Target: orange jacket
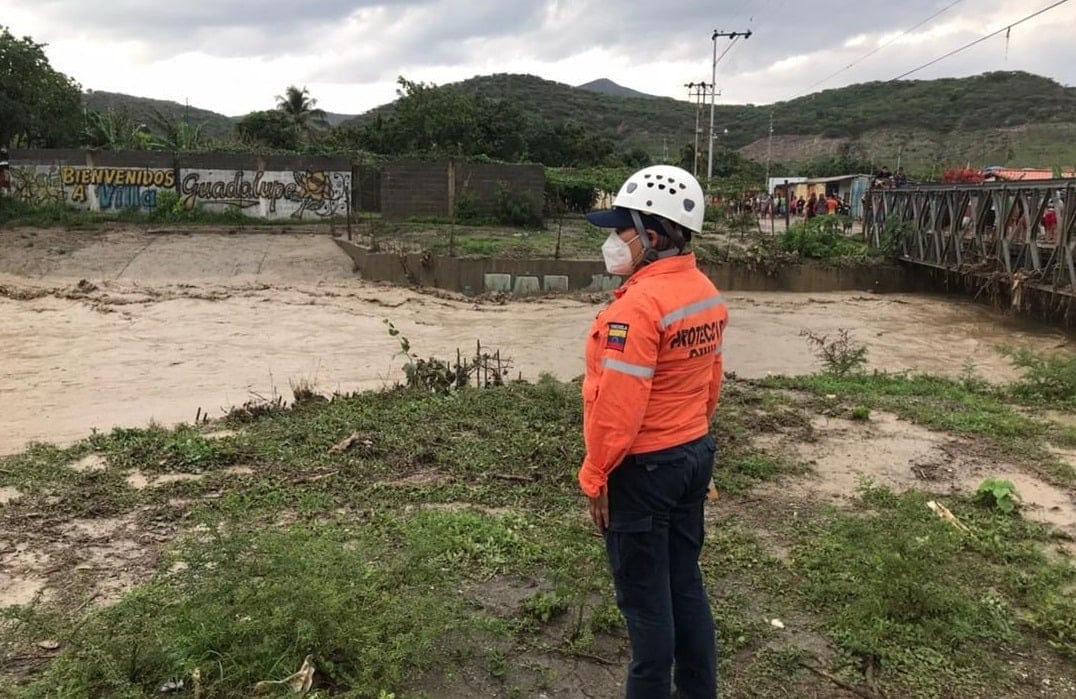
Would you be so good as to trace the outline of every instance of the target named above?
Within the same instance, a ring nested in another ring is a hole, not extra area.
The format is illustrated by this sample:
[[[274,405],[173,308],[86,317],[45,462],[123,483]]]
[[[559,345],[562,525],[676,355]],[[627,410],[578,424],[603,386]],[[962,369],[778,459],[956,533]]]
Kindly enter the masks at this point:
[[[592,498],[604,492],[609,473],[629,455],[660,450],[683,444],[705,435],[719,399],[723,376],[722,341],[729,314],[715,285],[697,268],[694,254],[662,259],[640,269],[615,293],[615,301],[595,318],[586,349],[586,376],[583,384],[585,459],[579,474],[580,486]]]

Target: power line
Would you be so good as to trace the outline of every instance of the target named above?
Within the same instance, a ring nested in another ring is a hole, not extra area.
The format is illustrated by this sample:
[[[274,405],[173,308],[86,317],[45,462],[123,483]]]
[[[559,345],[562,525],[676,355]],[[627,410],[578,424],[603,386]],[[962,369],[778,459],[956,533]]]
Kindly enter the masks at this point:
[[[1004,32],[1010,31],[1012,28],[1048,11],[1068,2],[1068,0],[1060,0],[1019,20],[1001,28],[989,34],[979,38],[903,74],[891,79],[891,81],[901,80],[906,77],[926,68]]]
[[[826,77],[806,88],[802,94],[809,92],[815,87],[824,83],[840,74],[885,48],[891,45],[900,39],[936,18],[964,0],[955,0],[950,4],[909,28],[889,41],[877,47]]]

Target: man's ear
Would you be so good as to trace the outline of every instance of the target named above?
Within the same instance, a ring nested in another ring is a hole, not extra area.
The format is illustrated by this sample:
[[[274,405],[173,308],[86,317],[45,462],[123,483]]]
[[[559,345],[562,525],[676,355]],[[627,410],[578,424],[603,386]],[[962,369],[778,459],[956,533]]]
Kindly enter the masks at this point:
[[[652,248],[656,249],[660,249],[659,244],[660,246],[662,235],[661,237],[658,233],[651,229],[645,229]]]

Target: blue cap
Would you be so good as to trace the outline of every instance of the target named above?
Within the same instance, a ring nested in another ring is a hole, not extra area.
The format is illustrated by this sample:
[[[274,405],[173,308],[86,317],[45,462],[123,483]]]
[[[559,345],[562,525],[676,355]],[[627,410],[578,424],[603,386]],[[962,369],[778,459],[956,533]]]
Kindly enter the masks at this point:
[[[619,229],[634,228],[634,222],[629,208],[614,207],[613,209],[592,212],[585,215],[586,220],[597,227]],[[658,217],[652,215],[639,212],[644,228],[652,230],[661,235],[665,235],[665,229]]]

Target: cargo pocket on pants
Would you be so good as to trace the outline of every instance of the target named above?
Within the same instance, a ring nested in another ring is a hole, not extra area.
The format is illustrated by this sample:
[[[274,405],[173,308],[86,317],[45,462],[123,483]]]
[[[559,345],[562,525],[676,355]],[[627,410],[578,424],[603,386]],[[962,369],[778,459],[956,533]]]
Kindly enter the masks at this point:
[[[652,541],[653,519],[650,515],[643,516],[613,517],[608,528],[606,542],[607,550],[613,575],[618,586],[629,586],[643,584],[653,575],[656,559]]]

